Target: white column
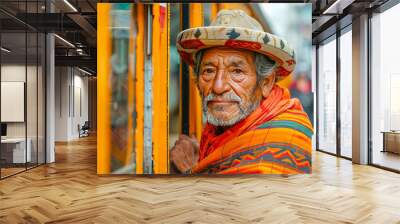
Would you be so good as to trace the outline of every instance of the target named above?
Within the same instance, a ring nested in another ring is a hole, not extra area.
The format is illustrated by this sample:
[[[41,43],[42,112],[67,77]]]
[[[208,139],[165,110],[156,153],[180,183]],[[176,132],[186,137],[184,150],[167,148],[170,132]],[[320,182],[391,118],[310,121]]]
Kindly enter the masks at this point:
[[[352,53],[353,51],[352,60],[353,64],[352,69],[353,74],[352,85],[352,93],[353,97],[352,104],[352,159],[354,163],[361,164],[368,164],[368,38],[368,15],[365,14],[353,20],[352,29]]]
[[[46,93],[46,101],[47,105],[46,112],[47,117],[46,118],[46,146],[47,144],[46,153],[46,163],[50,163],[55,162],[55,148],[54,144],[55,128],[55,58],[54,47],[55,49],[54,34],[47,34],[46,39],[46,60],[47,64],[46,71],[46,86],[47,84]]]

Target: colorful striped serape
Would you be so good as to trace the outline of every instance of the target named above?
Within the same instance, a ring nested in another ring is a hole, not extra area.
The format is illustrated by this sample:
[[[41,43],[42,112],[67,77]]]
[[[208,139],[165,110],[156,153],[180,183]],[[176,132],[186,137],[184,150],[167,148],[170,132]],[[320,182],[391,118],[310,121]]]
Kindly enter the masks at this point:
[[[261,102],[260,107],[243,120],[226,130],[222,134],[216,135],[217,128],[208,123],[203,131],[200,144],[199,161],[197,165],[192,169],[192,173],[244,174],[242,173],[253,174],[257,173],[268,174],[286,174],[311,173],[311,139],[313,132],[312,126],[298,99],[290,99],[290,95],[287,89],[275,85],[272,90],[269,96]]]

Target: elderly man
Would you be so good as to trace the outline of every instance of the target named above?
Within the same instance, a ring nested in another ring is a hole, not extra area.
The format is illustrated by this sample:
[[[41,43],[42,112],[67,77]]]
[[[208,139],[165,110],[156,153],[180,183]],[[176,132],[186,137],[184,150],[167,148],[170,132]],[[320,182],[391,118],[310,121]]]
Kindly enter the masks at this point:
[[[240,10],[223,10],[218,13],[216,20],[210,26],[194,28],[182,31],[177,37],[177,47],[182,59],[192,66],[196,75],[198,87],[203,99],[203,111],[208,122],[203,130],[200,145],[194,137],[181,135],[171,150],[171,161],[180,173],[209,173],[230,174],[253,173],[278,173],[282,174],[305,173],[311,173],[311,146],[312,126],[300,103],[297,99],[291,99],[288,90],[279,86],[274,83],[289,75],[295,67],[294,52],[285,41],[271,34],[265,32],[258,22]]]

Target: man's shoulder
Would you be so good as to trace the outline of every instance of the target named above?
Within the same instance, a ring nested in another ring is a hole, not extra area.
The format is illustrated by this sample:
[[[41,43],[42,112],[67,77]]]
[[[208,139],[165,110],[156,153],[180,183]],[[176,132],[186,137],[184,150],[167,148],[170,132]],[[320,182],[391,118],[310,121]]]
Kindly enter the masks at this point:
[[[300,132],[304,134],[308,137],[311,138],[313,133],[313,128],[311,123],[306,113],[302,111],[296,110],[288,110],[278,115],[272,119],[259,125],[256,129],[273,129],[288,130],[292,130]]]

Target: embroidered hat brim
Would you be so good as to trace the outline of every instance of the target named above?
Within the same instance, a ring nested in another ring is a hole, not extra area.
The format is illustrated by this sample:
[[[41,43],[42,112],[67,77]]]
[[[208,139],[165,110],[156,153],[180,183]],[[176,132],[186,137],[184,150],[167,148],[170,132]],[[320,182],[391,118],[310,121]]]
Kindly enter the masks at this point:
[[[185,30],[178,34],[177,39],[177,49],[182,59],[193,67],[195,55],[200,50],[213,47],[228,47],[240,49],[244,49],[264,54],[277,63],[276,70],[277,79],[280,80],[286,77],[294,70],[296,62],[295,59],[295,53],[292,47],[290,47],[286,41],[272,34],[265,32],[246,28],[238,27],[214,26],[210,26],[206,27],[198,27]]]

